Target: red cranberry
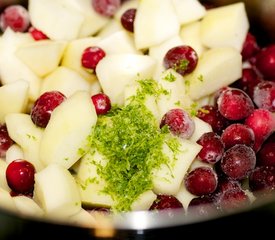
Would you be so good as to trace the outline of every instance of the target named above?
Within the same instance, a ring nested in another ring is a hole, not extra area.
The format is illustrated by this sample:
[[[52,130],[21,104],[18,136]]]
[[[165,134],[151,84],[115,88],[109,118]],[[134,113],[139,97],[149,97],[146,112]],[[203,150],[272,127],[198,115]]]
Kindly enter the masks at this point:
[[[164,59],[164,67],[167,69],[172,68],[180,74],[184,76],[185,75],[192,72],[196,68],[198,61],[198,56],[195,50],[190,46],[184,45],[180,45],[182,46],[177,46],[172,48],[165,54]]]
[[[111,103],[110,99],[106,94],[102,93],[97,93],[99,94],[96,94],[91,97],[93,104],[94,104],[97,115],[99,115],[106,114],[111,108]]]
[[[21,159],[19,159],[12,161],[7,167],[6,172],[6,176],[7,182],[9,186],[13,191],[18,193],[27,194],[33,191],[34,187],[34,179],[35,169],[33,165],[29,162],[25,160]]]
[[[275,112],[275,82],[271,81],[262,81],[257,84],[254,89],[253,100],[257,107],[260,108],[266,109],[272,112]]]
[[[183,209],[183,205],[182,204],[175,196],[171,195],[162,194],[158,194],[156,199],[152,204],[149,209],[150,210],[159,210],[176,209]]]
[[[93,46],[95,47],[89,47],[84,50],[82,54],[81,61],[82,66],[85,68],[90,69],[94,71],[95,71],[97,65],[100,60],[106,56],[105,51],[99,47]]]
[[[120,7],[121,5],[121,0],[92,0],[92,5],[94,9],[97,13],[106,17],[113,17],[114,15]]]
[[[7,124],[1,124],[0,127],[0,158],[4,158],[6,155],[7,150],[8,150],[11,145],[15,143],[14,142],[10,137],[8,133],[8,131],[6,125]]]
[[[65,95],[58,91],[50,91],[42,94],[35,102],[30,112],[31,118],[34,124],[40,127],[45,128],[47,125],[50,119],[53,110],[58,106],[66,99]]]
[[[265,142],[260,149],[257,154],[257,165],[275,166],[275,142]]]
[[[242,54],[243,61],[245,61],[256,55],[256,54],[260,49],[258,44],[257,41],[256,37],[250,32],[248,32],[244,43],[243,46],[241,54]]]
[[[161,128],[165,126],[166,125],[172,133],[173,134],[182,138],[187,139],[191,137],[194,131],[195,127],[194,121],[193,120],[186,111],[185,111],[181,109],[171,109],[165,114],[161,120],[160,127]]]
[[[30,24],[30,20],[28,12],[26,8],[20,5],[11,5],[7,7],[6,7],[0,16],[0,27],[3,32],[9,27],[14,31],[19,32],[25,32],[28,28]]]
[[[127,10],[122,14],[121,19],[121,23],[124,28],[128,31],[130,32],[134,32],[134,22],[136,13],[136,9],[135,8],[131,8]]]
[[[37,41],[42,40],[48,39],[48,36],[46,35],[41,31],[33,27],[30,27],[28,31],[29,31],[29,32],[33,38],[33,39]]]
[[[191,200],[188,205],[188,209],[187,209],[189,214],[200,216],[209,216],[213,213],[215,213],[219,210],[216,206],[214,197],[210,195],[204,195],[202,196],[196,197]]]

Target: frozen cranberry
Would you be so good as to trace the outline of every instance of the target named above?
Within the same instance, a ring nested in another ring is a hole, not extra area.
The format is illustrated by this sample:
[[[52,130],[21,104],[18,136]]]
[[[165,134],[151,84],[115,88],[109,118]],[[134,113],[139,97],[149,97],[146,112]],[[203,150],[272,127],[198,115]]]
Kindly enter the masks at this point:
[[[231,191],[240,190],[242,189],[241,184],[238,180],[234,180],[227,177],[219,177],[218,181],[218,185],[216,191],[216,193],[223,193],[227,191]]]
[[[162,118],[160,124],[160,128],[167,126],[172,133],[173,134],[182,138],[187,139],[191,137],[195,129],[195,125],[193,120],[185,110],[177,108],[179,109],[172,109],[167,112]]]
[[[239,89],[235,88],[230,88],[222,92],[217,101],[218,107],[219,112],[226,118],[230,120],[241,120],[245,118],[250,115],[253,111],[254,110],[254,106],[253,102],[249,96],[243,91]]]
[[[257,154],[257,165],[275,166],[275,142],[264,142],[264,143],[260,149]]]
[[[204,133],[197,141],[198,144],[202,146],[202,148],[198,154],[197,157],[202,161],[208,163],[213,164],[217,162],[221,159],[224,152],[224,146],[219,135],[213,132],[206,132],[208,133]]]
[[[95,71],[97,65],[100,60],[106,56],[105,51],[99,47],[93,46],[94,47],[89,47],[84,50],[82,54],[81,61],[82,66],[85,68],[90,69],[94,71]]]
[[[196,215],[201,216],[209,216],[214,213],[215,213],[219,210],[216,205],[215,203],[215,199],[213,196],[209,195],[204,195],[202,196],[196,197],[191,200],[188,205],[188,214]]]
[[[162,194],[158,194],[157,197],[150,207],[149,210],[159,210],[176,209],[183,209],[183,205],[182,204],[175,196],[171,195]]]
[[[214,170],[210,167],[198,167],[186,174],[184,181],[187,190],[191,193],[197,196],[200,196],[213,193],[216,189],[218,181],[217,176],[217,175]]]
[[[1,124],[0,127],[0,158],[4,158],[6,155],[6,153],[9,148],[14,142],[10,137],[8,133],[7,127],[6,124]]]
[[[10,27],[13,31],[20,32],[25,32],[28,28],[30,24],[30,18],[28,12],[26,8],[20,5],[9,5],[11,6],[7,6],[1,14],[0,17],[0,27],[3,32],[5,31],[7,27]]]
[[[167,69],[172,68],[180,74],[184,76],[185,75],[192,72],[196,67],[198,62],[198,56],[196,52],[191,46],[185,45],[180,45],[182,46],[177,46],[172,48],[168,50],[164,57],[164,67]]]
[[[97,93],[99,94],[96,94],[91,97],[93,104],[94,104],[97,115],[99,115],[106,114],[111,108],[111,103],[110,99],[106,94],[102,93]]]
[[[131,8],[129,9],[128,9],[122,14],[121,19],[121,23],[124,28],[128,31],[130,32],[134,32],[134,22],[136,13],[136,9],[135,8]]]
[[[41,31],[33,27],[30,27],[28,31],[29,31],[29,32],[33,38],[33,39],[37,41],[42,40],[48,39],[47,35],[46,35]]]
[[[47,125],[50,119],[53,110],[58,106],[66,99],[65,95],[58,91],[50,91],[42,94],[35,102],[32,108],[31,109],[30,115],[32,120],[34,124],[40,127],[45,128]]]
[[[121,5],[121,0],[92,0],[92,5],[94,9],[97,13],[106,17],[113,17],[114,15],[120,7]]]
[[[250,32],[248,32],[244,43],[243,46],[241,53],[242,55],[243,61],[245,61],[256,55],[256,54],[260,49],[259,45],[258,45],[256,37]]]
[[[218,109],[216,106],[212,105],[203,105],[198,111],[196,116],[202,120],[206,122],[211,125],[212,129],[215,133],[220,134],[224,128],[225,129],[229,124],[229,120],[222,116],[218,110]]]
[[[266,109],[272,112],[275,112],[275,82],[271,81],[262,81],[256,85],[254,89],[253,100],[257,107],[260,108]]]
[[[275,70],[275,44],[273,44],[271,45],[261,49],[255,58],[255,66],[260,73],[262,74],[264,79],[275,79],[275,73],[274,68]]]
[[[227,149],[237,144],[244,144],[250,147],[253,147],[255,140],[255,136],[253,131],[249,126],[239,123],[235,123],[230,125],[222,132],[221,139],[224,144],[225,148]]]
[[[13,161],[7,166],[6,173],[6,179],[9,186],[13,191],[18,193],[27,194],[33,191],[34,187],[34,179],[35,169],[33,165],[29,162],[25,160],[21,159],[18,159]]]
[[[230,178],[236,180],[241,180],[246,178],[256,166],[256,157],[255,153],[252,148],[242,144],[238,144],[226,150],[221,160],[220,165],[223,172]]]

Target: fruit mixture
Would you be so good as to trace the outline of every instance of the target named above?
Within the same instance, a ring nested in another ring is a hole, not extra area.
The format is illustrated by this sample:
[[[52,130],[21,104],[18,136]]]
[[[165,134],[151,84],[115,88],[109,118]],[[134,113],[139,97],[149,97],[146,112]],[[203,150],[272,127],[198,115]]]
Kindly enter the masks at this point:
[[[135,211],[158,211],[166,209],[180,209],[185,216],[191,212],[200,216],[207,216],[213,212],[229,212],[241,207],[253,204],[261,197],[273,193],[275,181],[275,44],[262,45],[252,33],[244,3],[240,2],[220,7],[210,6],[195,0],[30,0],[24,5],[13,4],[2,9],[0,13],[0,28],[2,32],[0,39],[0,206],[18,214],[60,220],[87,227],[95,226],[97,213],[114,214]]]

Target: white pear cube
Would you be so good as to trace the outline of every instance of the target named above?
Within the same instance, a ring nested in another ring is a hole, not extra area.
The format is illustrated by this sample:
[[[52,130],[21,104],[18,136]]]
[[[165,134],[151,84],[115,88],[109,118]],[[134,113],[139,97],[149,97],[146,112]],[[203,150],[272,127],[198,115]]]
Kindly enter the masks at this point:
[[[206,14],[202,20],[201,31],[201,39],[204,45],[210,48],[217,47],[224,47],[226,46],[233,47],[240,52],[242,49],[242,47],[249,29],[249,24],[248,17],[246,11],[244,2],[240,2],[228,5],[211,9],[208,10]]]
[[[181,184],[188,169],[201,149],[202,148],[199,144],[191,142],[191,141],[184,139],[177,138],[180,143],[179,151],[176,153],[173,152],[169,146],[165,143],[163,146],[163,153],[169,157],[169,161],[168,164],[162,164],[160,167],[153,170],[153,192],[158,193],[175,195],[179,190]]]
[[[0,87],[0,122],[3,123],[5,122],[5,116],[9,113],[22,113],[26,112],[29,95],[29,84],[27,81],[19,80],[7,84]]]
[[[155,45],[159,44],[164,41],[179,33],[180,25],[179,21],[177,17],[175,9],[171,0],[147,0],[145,1],[140,1],[137,10],[134,23],[134,32],[135,44],[137,49],[145,49]]]
[[[217,47],[206,51],[202,54],[199,60],[198,64],[196,68],[192,73],[185,77],[185,81],[187,81],[189,85],[188,93],[193,100],[197,100],[213,93],[222,87],[227,86],[239,79],[242,75],[242,57],[240,53],[234,48],[230,47]]]
[[[38,127],[33,123],[29,114],[19,113],[11,113],[6,116],[5,121],[7,126],[8,132],[10,136],[22,149],[24,154],[24,158],[28,161],[32,163],[37,171],[39,171],[44,168],[44,164],[40,161],[39,154],[40,144],[44,129]],[[20,127],[17,125],[20,124]]]
[[[6,210],[12,212],[18,213],[17,210],[16,206],[13,200],[13,199],[10,194],[10,191],[8,191],[0,187],[0,209]]]
[[[151,190],[149,190],[143,193],[132,203],[131,208],[132,211],[143,211],[148,210],[156,198],[158,196]]]
[[[59,64],[67,43],[64,41],[42,40],[37,41],[19,46],[16,51],[16,56],[30,68],[34,73],[40,77],[43,77],[53,71]]]
[[[43,94],[44,92],[56,90],[62,92],[66,97],[70,97],[72,95],[76,92],[81,90],[84,91],[90,92],[91,84],[82,77],[79,73],[75,71],[70,68],[63,66],[59,66],[52,72],[44,78],[41,87],[41,93],[39,94]]]
[[[193,198],[197,197],[197,196],[190,193],[186,188],[184,182],[183,182],[180,187],[179,191],[175,194],[175,196],[182,204],[184,209],[188,209],[188,206],[190,202]]]
[[[194,21],[199,20],[204,17],[205,13],[206,15],[206,10],[204,6],[197,0],[172,0],[173,3],[176,11],[176,13],[179,19],[180,24],[186,24]]]
[[[42,208],[47,216],[53,216],[59,218],[66,218],[75,214],[81,210],[81,201],[79,191],[76,183],[74,178],[69,171],[64,167],[59,164],[51,164],[41,171],[35,174],[34,199]]]
[[[72,224],[74,226],[84,227],[87,228],[91,228],[95,227],[96,221],[95,217],[90,213],[86,210],[82,208],[80,211],[75,214],[71,216],[67,219],[69,224]]]
[[[145,55],[133,54],[112,54],[104,57],[97,65],[96,70],[97,76],[100,83],[104,92],[108,95],[113,105],[114,104],[123,105],[124,103],[124,92],[126,86],[132,84],[135,80],[140,79],[152,78],[155,69],[156,61],[151,57]]]
[[[195,129],[192,135],[189,139],[190,141],[195,142],[205,133],[207,132],[211,132],[213,131],[211,125],[208,123],[204,121],[197,117],[193,117],[193,120],[195,124]]]
[[[32,25],[36,28],[40,30],[47,35],[50,39],[57,40],[70,40],[75,39],[79,36],[80,30],[84,21],[84,17],[81,12],[64,5],[63,0],[28,0],[28,6],[29,14],[31,19]]]
[[[40,145],[39,152],[41,161],[46,165],[53,163],[56,163],[61,165],[68,169],[84,155],[88,148],[88,137],[91,132],[93,126],[96,124],[97,118],[96,112],[89,93],[85,91],[78,91],[68,98],[57,107],[55,109],[52,113],[51,117],[45,129]]]
[[[1,188],[9,192],[10,190],[11,192],[11,190],[8,185],[7,183],[6,176],[6,169],[8,165],[8,163],[4,160],[0,159],[0,188]]]
[[[13,160],[18,159],[24,159],[24,153],[23,149],[17,144],[15,143],[11,146],[10,146],[6,153],[5,162],[8,164],[12,162]]]
[[[122,26],[120,22],[116,21],[112,21],[108,22],[97,34],[97,37],[104,38],[109,36],[118,31],[124,30],[125,32],[125,30]]]

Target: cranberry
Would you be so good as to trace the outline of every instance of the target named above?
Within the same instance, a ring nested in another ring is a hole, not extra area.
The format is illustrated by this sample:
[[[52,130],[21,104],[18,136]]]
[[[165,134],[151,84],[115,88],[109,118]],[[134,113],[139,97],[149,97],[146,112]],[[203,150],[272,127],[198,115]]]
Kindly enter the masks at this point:
[[[171,195],[162,194],[158,194],[157,197],[150,207],[149,210],[156,210],[179,209],[183,209],[183,205],[182,204],[175,196]]]
[[[224,152],[224,146],[219,135],[213,132],[206,132],[208,133],[204,133],[197,141],[198,144],[202,146],[202,148],[198,154],[197,157],[202,161],[208,163],[213,164],[217,162],[221,159]]]
[[[212,105],[203,105],[198,111],[196,116],[202,120],[206,122],[211,125],[213,132],[220,134],[224,128],[225,129],[229,124],[229,120],[223,117],[218,110],[218,109],[216,106]]]
[[[94,104],[97,115],[99,115],[106,114],[111,108],[111,103],[110,99],[106,94],[102,93],[97,93],[99,94],[96,94],[91,97],[93,104]]]
[[[220,163],[221,169],[229,178],[236,180],[242,180],[246,178],[256,166],[256,157],[255,153],[252,148],[242,144],[238,144],[226,150],[222,158]]]
[[[265,142],[260,149],[257,154],[257,165],[275,166],[275,142]]]
[[[253,131],[249,126],[239,123],[233,123],[226,128],[221,135],[221,139],[224,144],[225,148],[227,149],[237,144],[244,144],[250,147],[253,147],[255,140],[255,136]]]
[[[34,124],[40,127],[45,128],[47,125],[50,119],[53,110],[58,106],[66,99],[65,95],[58,91],[49,91],[44,93],[35,101],[30,113],[31,117],[31,118]]]
[[[221,93],[217,100],[218,108],[219,112],[226,118],[230,120],[241,120],[245,118],[250,114],[252,113],[254,109],[254,105],[252,100],[251,99],[245,92],[240,89],[234,88],[229,88],[231,89],[227,89]]]
[[[34,179],[35,169],[33,165],[29,162],[25,160],[21,159],[18,159],[13,161],[7,166],[6,173],[6,179],[9,186],[13,191],[18,193],[27,194],[33,191],[34,187]]]
[[[130,32],[134,32],[134,23],[136,12],[136,8],[131,8],[127,10],[122,14],[121,19],[121,23],[124,28],[128,31]]]
[[[254,89],[253,100],[255,104],[258,108],[261,108],[266,109],[272,112],[275,112],[275,82],[271,81],[262,81],[257,84]]]
[[[6,152],[13,143],[14,145],[14,142],[10,137],[8,133],[7,127],[6,124],[1,124],[0,127],[0,158],[4,158],[6,156]]]
[[[192,213],[193,215],[204,216],[208,216],[213,213],[217,212],[219,210],[216,206],[214,197],[210,195],[204,195],[202,196],[196,197],[191,200],[188,205],[188,209],[187,209],[189,214]]]
[[[25,32],[28,28],[30,24],[30,19],[29,14],[26,8],[20,5],[9,5],[11,6],[7,6],[1,14],[0,17],[0,27],[3,32],[9,27],[14,31],[19,32]]]
[[[172,133],[173,134],[182,138],[187,139],[191,137],[195,129],[195,125],[193,120],[186,111],[183,110],[178,108],[179,109],[172,109],[167,112],[162,118],[161,120],[160,127],[161,128],[167,125],[169,129]]]
[[[242,55],[243,61],[245,61],[256,55],[257,53],[260,49],[259,45],[258,45],[256,37],[250,32],[248,32],[244,43],[243,46],[241,53]]]
[[[191,193],[195,195],[200,196],[212,193],[216,190],[218,181],[217,176],[217,175],[214,170],[210,167],[198,167],[189,172],[185,177],[184,182],[187,190]]]
[[[227,191],[231,191],[240,190],[242,189],[241,184],[238,180],[234,180],[227,177],[219,177],[218,182],[218,184],[217,188],[216,193],[223,193]]]
[[[92,0],[92,5],[94,9],[97,13],[106,17],[113,17],[114,15],[120,7],[121,5],[121,0]]]
[[[172,68],[180,74],[184,76],[185,75],[191,73],[196,68],[198,61],[198,56],[196,52],[191,46],[185,45],[180,45],[182,46],[177,46],[172,48],[168,50],[164,57],[164,67],[167,69]]]
[[[33,39],[37,41],[42,40],[48,39],[48,36],[46,35],[41,31],[33,27],[30,27],[28,31],[29,31],[29,32],[33,38]]]
[[[92,47],[88,47],[83,51],[81,59],[81,63],[84,68],[90,69],[94,71],[95,71],[97,65],[100,60],[106,56],[105,51],[99,47],[94,46]]]

